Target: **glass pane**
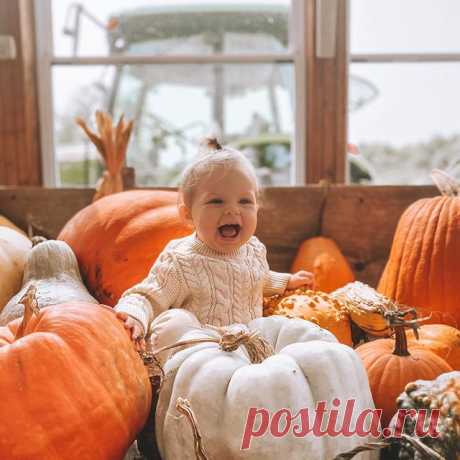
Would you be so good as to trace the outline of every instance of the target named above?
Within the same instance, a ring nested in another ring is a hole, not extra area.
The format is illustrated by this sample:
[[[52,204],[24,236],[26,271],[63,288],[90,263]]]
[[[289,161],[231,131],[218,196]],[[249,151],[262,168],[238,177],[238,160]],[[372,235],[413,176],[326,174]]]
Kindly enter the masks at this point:
[[[460,77],[460,63],[404,64],[351,64],[350,72],[374,85],[377,92],[377,96],[349,113],[349,142],[358,146],[359,155],[348,155],[351,159],[350,170],[352,182],[365,182],[365,174],[369,174],[371,183],[382,184],[432,184],[429,174],[433,168],[449,169],[452,174],[460,178],[460,95],[458,88]]]
[[[63,186],[94,184],[100,172],[96,150],[86,142],[86,138],[74,120],[77,115],[89,120],[97,109],[103,109],[112,113],[117,117],[122,113],[136,121],[128,151],[128,164],[135,167],[137,186],[177,185],[182,168],[197,155],[200,140],[211,133],[217,133],[224,143],[243,150],[253,162],[262,183],[266,185],[290,185],[291,151],[290,147],[293,134],[293,67],[289,64],[252,64],[242,65],[230,64],[226,65],[155,65],[91,67],[54,66],[54,82],[56,158],[59,164],[61,182]]]
[[[198,54],[229,53],[266,53],[281,52],[288,49],[289,31],[290,0],[230,0],[224,2],[220,0],[207,1],[199,0],[121,0],[82,0],[77,3],[73,0],[52,0],[54,44],[55,56],[106,56],[116,54]]]
[[[351,0],[351,53],[383,53],[460,52],[460,29],[458,24],[460,16],[460,0]]]

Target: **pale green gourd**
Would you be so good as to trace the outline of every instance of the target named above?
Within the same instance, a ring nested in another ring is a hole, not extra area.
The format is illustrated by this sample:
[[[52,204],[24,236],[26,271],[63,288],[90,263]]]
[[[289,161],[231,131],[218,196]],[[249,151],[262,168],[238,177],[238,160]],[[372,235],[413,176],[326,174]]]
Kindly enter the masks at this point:
[[[71,248],[64,241],[50,240],[41,242],[30,250],[24,268],[24,274],[22,287],[18,293],[9,301],[0,314],[0,325],[5,325],[9,322],[23,315],[24,308],[22,304],[18,304],[19,299],[24,295],[30,285],[34,285],[37,290],[36,297],[40,308],[60,303],[82,301],[80,302],[98,303],[88,292],[82,281],[76,258]]]

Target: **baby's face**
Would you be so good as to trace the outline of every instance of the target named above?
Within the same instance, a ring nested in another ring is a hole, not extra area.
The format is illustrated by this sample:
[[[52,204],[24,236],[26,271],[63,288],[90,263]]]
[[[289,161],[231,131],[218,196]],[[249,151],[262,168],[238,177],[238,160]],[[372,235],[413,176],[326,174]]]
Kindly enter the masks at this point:
[[[191,215],[198,237],[209,247],[221,253],[227,253],[238,248],[249,240],[255,232],[257,221],[256,185],[252,177],[241,168],[234,168],[228,172],[217,171],[204,180],[197,188],[194,194],[191,210]]]

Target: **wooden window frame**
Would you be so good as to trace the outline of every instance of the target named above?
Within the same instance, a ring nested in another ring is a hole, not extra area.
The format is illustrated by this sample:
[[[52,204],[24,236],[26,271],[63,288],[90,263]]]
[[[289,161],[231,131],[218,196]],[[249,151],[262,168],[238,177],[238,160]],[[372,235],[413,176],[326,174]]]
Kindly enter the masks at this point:
[[[54,56],[51,16],[51,0],[34,0],[37,37],[37,46],[39,109],[40,115],[43,185],[53,187],[57,185],[53,128],[53,104],[52,65],[158,64],[233,63],[290,63],[294,64],[295,80],[295,128],[292,151],[297,152],[293,157],[291,185],[302,185],[324,181],[332,183],[343,183],[345,179],[345,168],[347,129],[347,102],[348,20],[349,0],[292,0],[292,34],[291,39],[292,49],[284,53],[272,54],[189,56],[133,56],[81,57],[71,58]],[[317,13],[320,2],[338,3],[336,23],[336,48],[334,57],[325,58],[317,57],[316,49],[317,37]]]

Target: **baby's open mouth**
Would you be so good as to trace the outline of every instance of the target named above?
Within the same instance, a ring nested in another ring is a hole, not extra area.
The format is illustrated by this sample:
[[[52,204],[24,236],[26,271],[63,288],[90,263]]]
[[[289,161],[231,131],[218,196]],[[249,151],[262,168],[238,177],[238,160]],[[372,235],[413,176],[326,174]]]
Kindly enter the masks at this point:
[[[219,234],[223,237],[226,238],[235,238],[239,233],[241,228],[239,224],[226,224],[228,225],[223,225],[218,227]]]

